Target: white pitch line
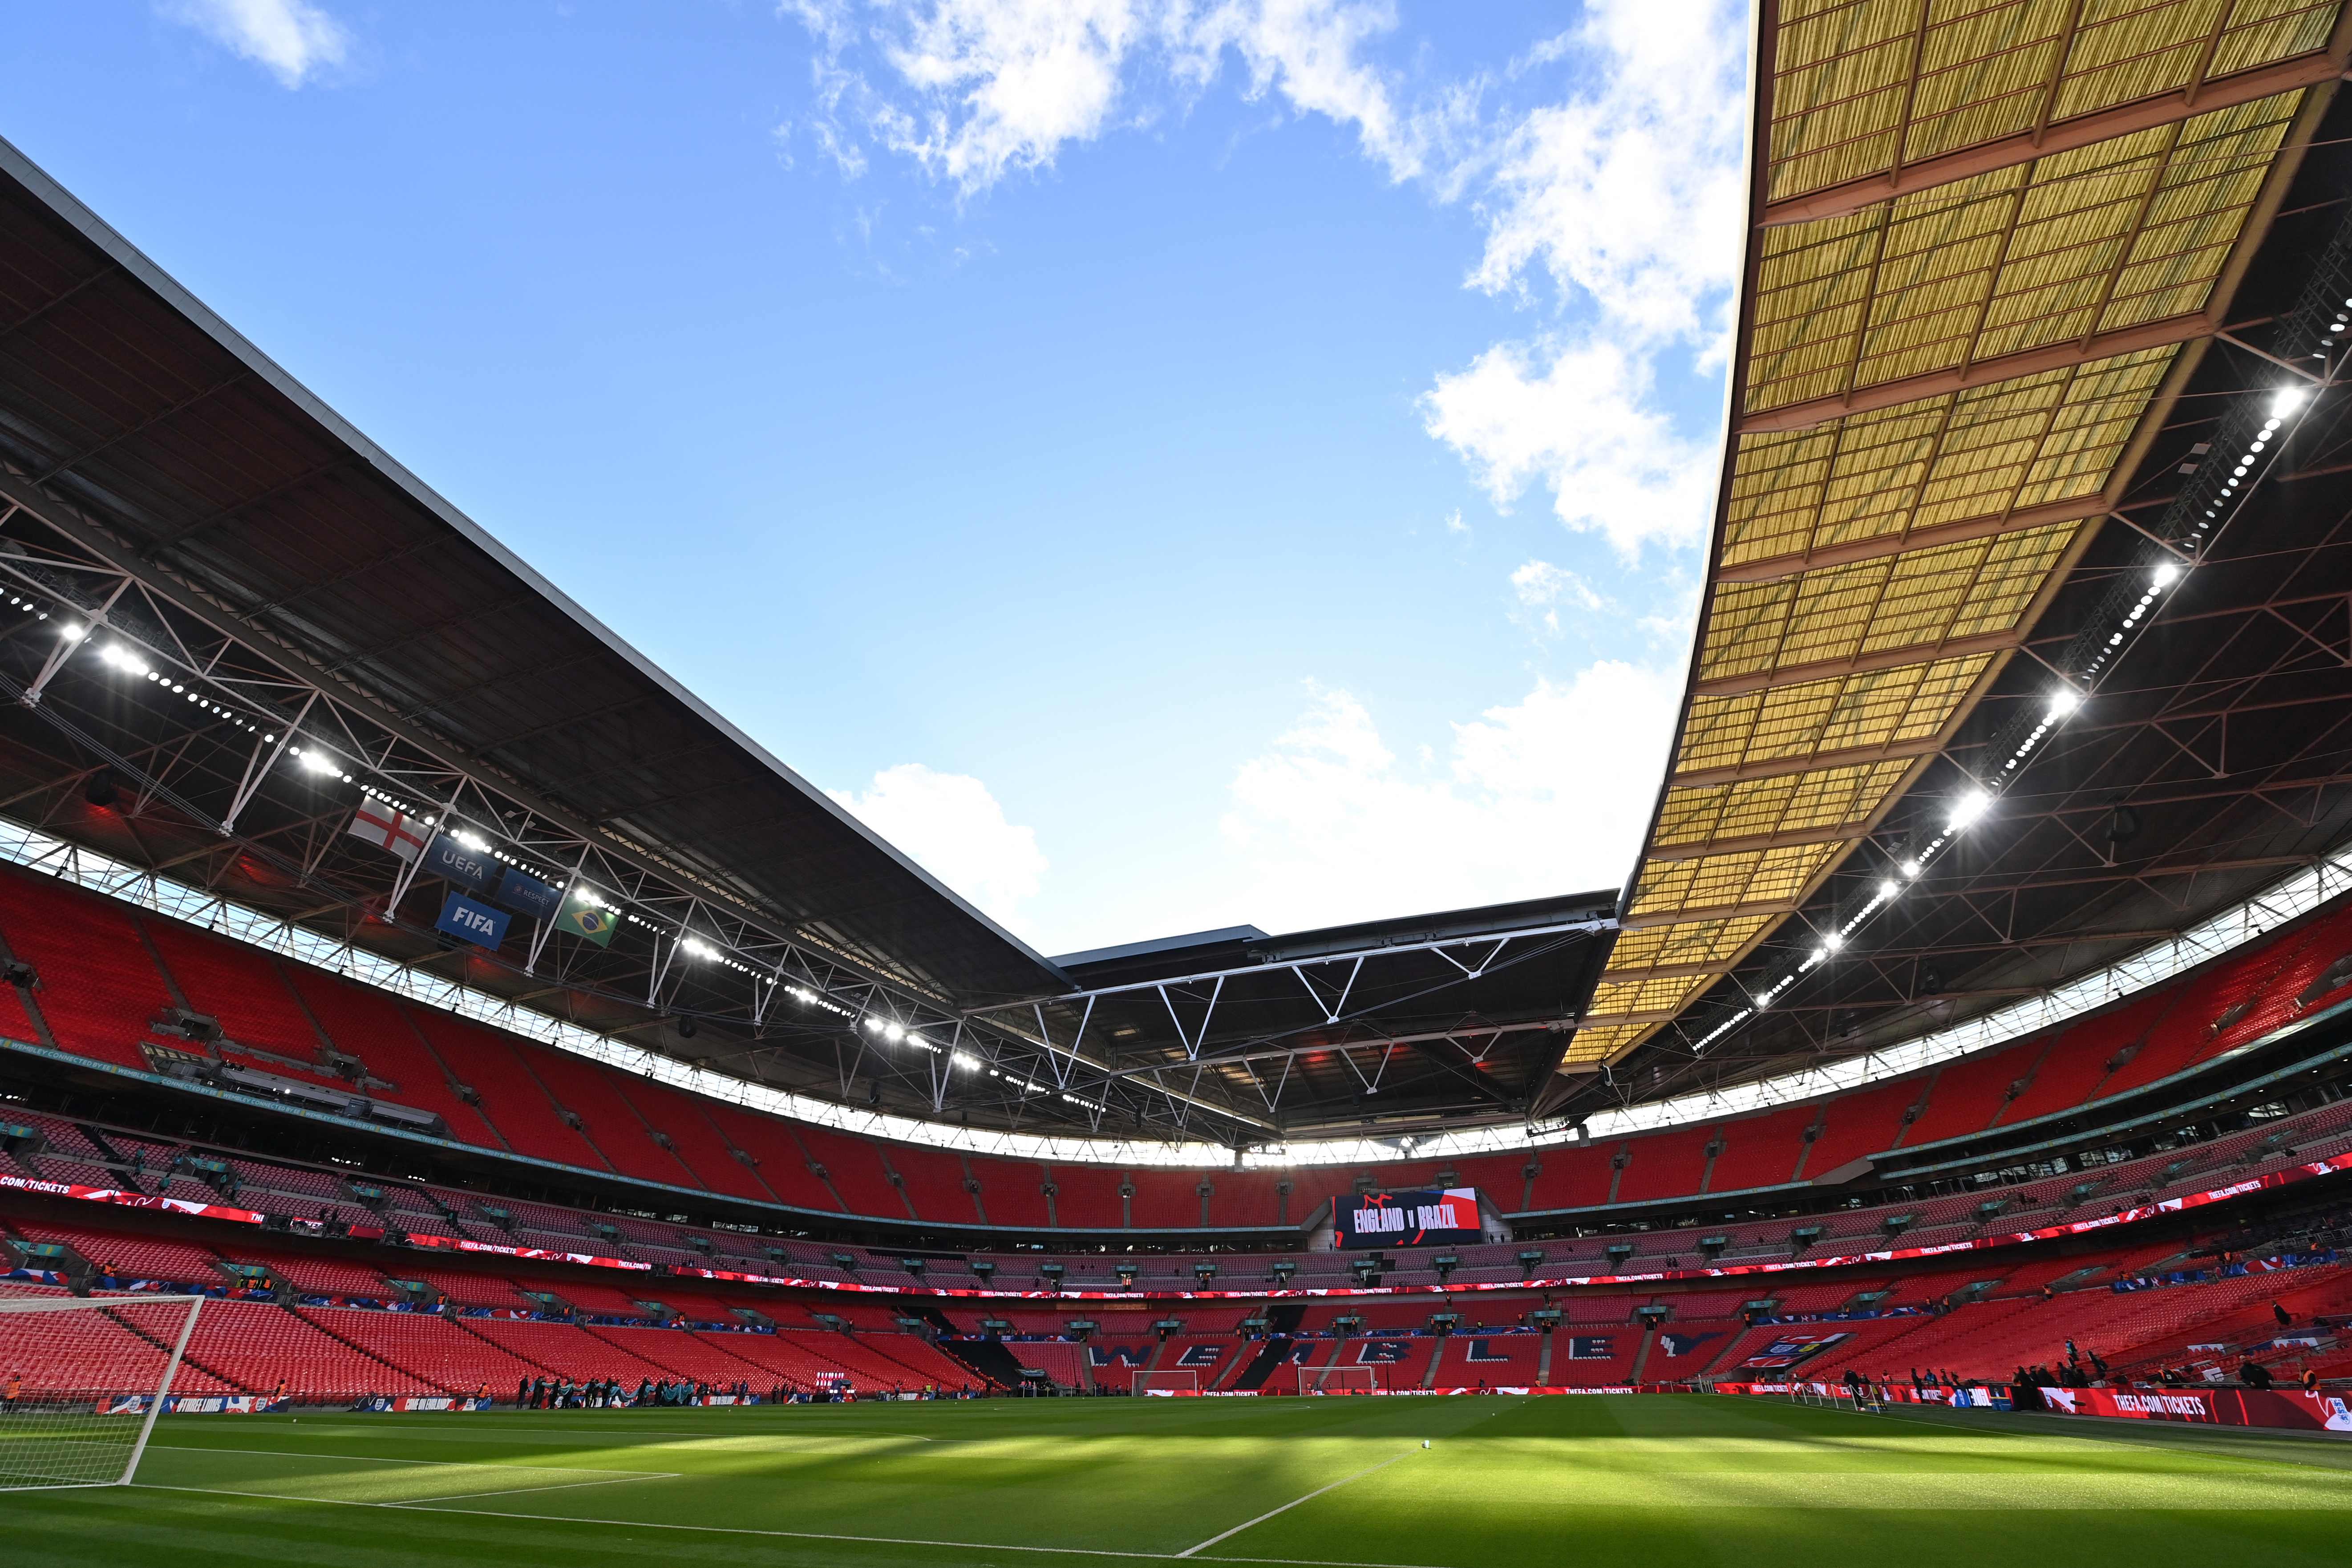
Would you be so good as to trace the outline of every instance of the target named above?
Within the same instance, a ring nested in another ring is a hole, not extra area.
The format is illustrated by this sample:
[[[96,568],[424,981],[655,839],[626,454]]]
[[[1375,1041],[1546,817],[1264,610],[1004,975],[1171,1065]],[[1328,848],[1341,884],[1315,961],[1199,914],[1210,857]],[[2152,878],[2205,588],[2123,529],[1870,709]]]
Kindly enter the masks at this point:
[[[204,1445],[172,1445],[150,1442],[149,1450],[166,1449],[176,1451],[254,1455],[428,1467],[459,1467],[470,1465],[470,1461],[423,1460],[323,1453],[316,1450],[299,1451],[257,1449]],[[520,1469],[579,1471],[588,1468],[572,1467],[512,1466],[503,1467]]]
[[[709,1442],[733,1442],[791,1438],[867,1437],[932,1443],[983,1443],[1006,1439],[940,1437],[913,1434],[859,1429],[833,1432],[794,1431],[782,1428],[737,1431],[621,1427],[592,1433],[576,1426],[511,1424],[500,1420],[497,1426],[468,1425],[431,1426],[404,1423],[401,1426],[341,1426],[320,1428],[337,1436],[364,1436],[372,1439],[394,1438],[415,1441],[442,1441],[466,1437],[477,1441],[533,1441],[509,1435],[525,1432],[561,1436],[572,1441],[609,1446],[616,1440],[629,1440],[646,1436],[669,1436]]]
[[[679,1473],[656,1473],[648,1472],[611,1476],[601,1479],[533,1487],[516,1488],[412,1500],[392,1505],[415,1508],[457,1500],[585,1488],[662,1479],[679,1479]]]
[[[596,1474],[601,1479],[541,1487],[504,1489],[500,1490],[451,1495],[457,1497],[495,1496],[521,1491],[564,1489],[572,1487],[610,1484],[616,1481],[658,1479],[677,1479],[679,1472],[603,1472],[589,1467],[509,1465],[471,1461],[424,1460],[303,1451],[269,1450],[197,1445],[165,1445],[150,1443],[149,1448],[203,1453],[296,1458],[343,1463],[355,1462],[444,1468],[503,1468],[541,1473]]]
[[[1202,1548],[1173,1552],[874,1536],[844,1533],[532,1514],[474,1509],[432,1509],[426,1510],[543,1524],[566,1524],[871,1544],[911,1545],[971,1552],[976,1551],[1171,1562],[1187,1559]],[[309,1504],[417,1510],[422,1505],[299,1497],[210,1488],[181,1487],[133,1482],[133,1489]],[[1196,1561],[1291,1565],[1295,1568],[1434,1568],[1427,1564],[1395,1563],[1339,1559],[1301,1559],[1258,1557],[1213,1557]]]
[[[634,1530],[652,1530],[791,1539],[1004,1552],[1172,1561],[1176,1553],[889,1537],[787,1530],[671,1523],[636,1520],[594,1519],[563,1515],[535,1515],[499,1510],[444,1509],[436,1511],[545,1524],[575,1524]],[[136,1489],[339,1506],[410,1510],[416,1505],[351,1500],[316,1499],[205,1488],[160,1486],[152,1483],[131,1483]],[[1357,1568],[1357,1564],[1318,1564],[1319,1568]]]
[[[1346,1477],[1339,1479],[1175,1554],[1179,1558],[1187,1558],[1328,1492],[1402,1460],[1412,1451],[1407,1450]]]

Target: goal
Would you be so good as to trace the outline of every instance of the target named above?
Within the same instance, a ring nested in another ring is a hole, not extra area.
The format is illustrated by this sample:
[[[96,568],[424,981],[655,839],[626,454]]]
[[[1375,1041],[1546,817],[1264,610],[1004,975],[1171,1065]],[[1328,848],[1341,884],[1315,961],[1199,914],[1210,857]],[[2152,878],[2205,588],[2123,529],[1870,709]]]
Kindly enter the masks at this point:
[[[1132,1375],[1131,1394],[1135,1396],[1171,1396],[1181,1394],[1199,1394],[1199,1373],[1193,1370],[1168,1370],[1164,1371],[1137,1371]]]
[[[0,1490],[129,1484],[133,1479],[156,1417],[170,1396],[204,1298],[187,1295],[113,1298],[0,1297]]]
[[[1296,1366],[1299,1394],[1376,1394],[1381,1391],[1378,1367],[1370,1365],[1330,1365],[1322,1367]]]

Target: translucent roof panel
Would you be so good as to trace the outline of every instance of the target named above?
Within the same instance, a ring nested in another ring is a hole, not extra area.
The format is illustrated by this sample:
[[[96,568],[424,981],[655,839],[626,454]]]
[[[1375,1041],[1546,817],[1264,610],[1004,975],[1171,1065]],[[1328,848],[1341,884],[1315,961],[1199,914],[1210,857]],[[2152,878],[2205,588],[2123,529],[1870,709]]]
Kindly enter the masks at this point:
[[[1779,7],[1768,182],[1774,201],[1890,173],[1896,168],[2125,104],[2180,91],[2193,83],[2316,52],[2325,46],[2340,7],[2332,0],[1785,0]]]

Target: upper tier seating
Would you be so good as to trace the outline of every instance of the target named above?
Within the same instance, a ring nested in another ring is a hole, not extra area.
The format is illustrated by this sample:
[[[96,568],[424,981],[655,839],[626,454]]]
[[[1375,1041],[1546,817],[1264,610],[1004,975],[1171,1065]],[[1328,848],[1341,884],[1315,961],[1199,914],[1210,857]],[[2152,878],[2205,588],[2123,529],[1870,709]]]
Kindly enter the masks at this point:
[[[357,1059],[366,1093],[441,1115],[452,1140],[597,1173],[735,1199],[904,1222],[1068,1231],[1297,1226],[1357,1186],[1475,1185],[1509,1214],[1665,1201],[1823,1180],[1887,1149],[1916,1151],[2063,1113],[2183,1071],[2352,994],[2352,975],[2335,967],[2352,949],[2352,900],[2320,910],[2169,985],[2022,1040],[1855,1092],[1700,1124],[1474,1159],[1275,1172],[1054,1164],[887,1142],[714,1102],[344,979],[18,867],[0,867],[0,940],[40,974],[32,992],[0,986],[0,1034],[143,1070],[142,1040],[184,1052],[190,1045],[149,1027],[179,1002],[220,1021],[227,1059],[278,1074],[337,1084],[336,1058]],[[126,1140],[121,1161],[58,1135],[50,1153],[18,1155],[17,1164],[90,1185],[122,1179],[173,1196],[210,1197],[206,1184],[167,1170],[174,1150]],[[331,1182],[289,1184],[240,1165],[254,1208],[321,1218],[351,1210]],[[392,1221],[408,1231],[494,1240],[520,1235],[452,1201],[457,1219],[403,1196]],[[660,1237],[641,1237],[631,1255],[673,1261]],[[1965,1235],[1971,1216],[1960,1210],[1935,1222]],[[1643,1257],[1690,1256],[1645,1237]]]

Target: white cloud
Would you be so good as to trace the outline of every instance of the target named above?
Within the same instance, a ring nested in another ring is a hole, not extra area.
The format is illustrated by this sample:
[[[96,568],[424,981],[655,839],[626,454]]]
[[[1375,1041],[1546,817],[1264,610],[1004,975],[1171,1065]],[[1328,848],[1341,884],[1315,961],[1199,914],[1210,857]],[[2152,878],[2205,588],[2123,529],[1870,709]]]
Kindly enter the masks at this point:
[[[270,70],[289,89],[298,88],[319,68],[342,64],[350,44],[344,28],[334,17],[308,0],[173,0],[163,8],[168,16],[205,32],[236,54]]]
[[[1456,508],[1448,513],[1444,521],[1444,530],[1450,536],[1468,536],[1472,531],[1470,525],[1465,521],[1460,510]]]
[[[1572,606],[1588,611],[1600,611],[1606,603],[1577,573],[1543,560],[1529,560],[1513,572],[1510,580],[1519,605],[1529,608],[1555,605],[1564,600]]]
[[[1491,291],[1522,288],[1529,269],[1540,264],[1560,290],[1590,299],[1613,337],[1701,342],[1709,349],[1727,329],[1740,249],[1747,45],[1745,6],[1716,0],[1700,6],[1641,0],[1591,0],[1583,26],[1556,41],[1562,55],[1583,59],[1591,89],[1531,111],[1504,133],[1481,205],[1490,219],[1486,250],[1472,281]]]
[[[1713,508],[1715,447],[1685,437],[1654,395],[1658,357],[1680,345],[1702,370],[1717,369],[1727,352],[1739,257],[1746,104],[1744,7],[1721,0],[1699,7],[1635,0],[1590,0],[1582,25],[1538,46],[1510,74],[1564,58],[1581,61],[1580,89],[1499,129],[1478,201],[1489,222],[1484,254],[1470,278],[1475,288],[1528,297],[1532,274],[1549,279],[1570,321],[1528,342],[1496,343],[1462,371],[1440,374],[1421,403],[1426,429],[1460,453],[1498,507],[1507,509],[1530,484],[1542,483],[1569,528],[1603,533],[1621,555],[1636,559],[1646,544],[1678,550],[1703,543]]]
[[[1365,706],[1347,691],[1317,689],[1300,721],[1237,772],[1222,832],[1244,874],[1246,890],[1234,901],[1256,923],[1274,931],[1617,885],[1633,861],[1653,803],[1645,789],[1626,786],[1659,777],[1681,691],[1677,673],[1612,660],[1591,664],[1565,683],[1539,680],[1525,699],[1457,726],[1443,768],[1401,766]]]
[[[1213,84],[1229,50],[1247,71],[1249,97],[1277,94],[1300,114],[1320,114],[1356,130],[1367,153],[1400,180],[1423,172],[1427,153],[1461,120],[1461,99],[1444,96],[1418,114],[1400,110],[1386,76],[1361,58],[1360,47],[1396,26],[1392,7],[1372,0],[785,0],[782,7],[819,40],[816,110],[806,128],[848,174],[863,170],[862,135],[971,195],[1012,174],[1051,166],[1065,145],[1091,142],[1117,124],[1143,122]],[[1138,90],[1149,79],[1166,89],[1162,103]]]
[[[1255,99],[1276,90],[1300,114],[1317,114],[1356,130],[1366,153],[1399,181],[1430,173],[1450,141],[1465,131],[1475,104],[1475,86],[1440,94],[1416,111],[1400,108],[1391,78],[1362,58],[1362,47],[1396,28],[1393,5],[1360,0],[1223,0],[1178,36],[1211,69],[1219,52],[1230,47],[1249,70],[1248,96]]]
[[[1606,600],[1575,572],[1543,560],[1529,560],[1513,572],[1510,578],[1518,613],[1514,618],[1536,621],[1546,634],[1557,635],[1561,628],[1559,616],[1562,606],[1591,616],[1610,608]]]
[[[1453,447],[1469,464],[1496,506],[1506,510],[1535,481],[1552,490],[1557,514],[1570,528],[1602,533],[1623,557],[1637,557],[1645,542],[1682,548],[1705,536],[1714,488],[1712,447],[1682,437],[1666,415],[1651,402],[1652,375],[1648,363],[1612,343],[1589,342],[1552,352],[1539,369],[1521,345],[1502,343],[1482,353],[1466,371],[1440,375],[1420,404],[1427,432]]]
[[[969,775],[940,773],[920,764],[901,764],[877,772],[866,792],[829,791],[830,797],[1001,924],[1013,921],[1022,904],[1037,894],[1048,866],[1031,827],[1011,825],[985,783]]]
[[[870,121],[886,146],[922,162],[934,174],[968,192],[992,185],[1008,173],[1047,164],[1064,142],[1091,140],[1101,132],[1120,92],[1122,65],[1150,28],[1150,21],[1136,0],[932,0],[894,7],[880,47],[884,58],[913,95],[912,108],[881,99],[869,100]]]
[[[1423,405],[1429,431],[1454,447],[1502,507],[1541,482],[1570,527],[1603,532],[1622,554],[1698,542],[1708,510],[1696,470],[1712,468],[1714,452],[1681,438],[1655,398],[1655,356],[1679,345],[1709,372],[1724,355],[1739,255],[1748,30],[1740,0],[1587,0],[1580,22],[1502,68],[1414,90],[1370,55],[1399,26],[1390,0],[784,0],[819,43],[816,110],[804,123],[819,146],[852,178],[866,167],[861,137],[907,158],[969,196],[1015,173],[1050,167],[1063,148],[1151,118],[1208,89],[1230,58],[1247,74],[1243,90],[1354,130],[1367,156],[1394,180],[1421,180],[1440,202],[1471,195],[1486,226],[1471,286],[1534,302],[1539,282],[1549,283],[1554,322],[1437,379]],[[1566,62],[1574,78],[1563,96],[1530,109],[1486,108],[1487,91]]]

